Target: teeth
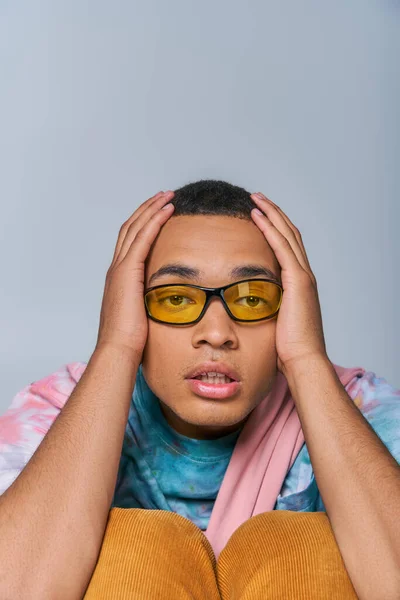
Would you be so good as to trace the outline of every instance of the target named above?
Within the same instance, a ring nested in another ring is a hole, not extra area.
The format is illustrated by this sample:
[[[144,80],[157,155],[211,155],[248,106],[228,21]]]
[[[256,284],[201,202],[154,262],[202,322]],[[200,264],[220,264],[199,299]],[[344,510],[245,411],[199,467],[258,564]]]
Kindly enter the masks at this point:
[[[223,374],[215,373],[210,373],[208,374],[201,374],[201,376],[199,376],[201,381],[204,382],[215,384],[230,383],[231,379]]]

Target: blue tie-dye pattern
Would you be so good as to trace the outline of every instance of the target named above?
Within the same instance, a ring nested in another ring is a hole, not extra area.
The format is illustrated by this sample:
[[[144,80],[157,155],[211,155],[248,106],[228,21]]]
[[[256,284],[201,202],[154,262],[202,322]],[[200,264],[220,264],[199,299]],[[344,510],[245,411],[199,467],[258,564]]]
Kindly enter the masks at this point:
[[[145,380],[140,365],[134,391],[126,428],[114,497],[112,505],[124,508],[139,507],[174,511],[191,520],[202,529],[206,529],[213,505],[240,432],[239,430],[216,440],[198,440],[181,435],[169,426],[160,408],[157,397],[152,393]]]
[[[133,395],[122,451],[116,487],[112,505],[125,508],[136,507],[169,510],[178,513],[192,521],[203,531],[207,528],[211,512],[240,431],[216,440],[197,440],[183,436],[170,427],[166,421],[156,398],[146,383],[140,366]],[[400,391],[372,372],[366,372],[363,377],[355,377],[346,388],[349,394],[393,456],[400,462]],[[326,511],[317,486],[306,444],[304,444],[286,477],[275,505],[274,510],[287,510],[308,512]]]

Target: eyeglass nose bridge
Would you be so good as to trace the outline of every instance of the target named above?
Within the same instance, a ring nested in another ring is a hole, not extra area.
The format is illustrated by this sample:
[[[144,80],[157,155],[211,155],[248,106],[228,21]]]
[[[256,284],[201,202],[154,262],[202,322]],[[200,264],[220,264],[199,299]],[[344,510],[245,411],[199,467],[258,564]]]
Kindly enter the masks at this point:
[[[220,298],[225,309],[227,313],[231,318],[235,319],[234,314],[233,316],[224,297],[224,291],[229,285],[224,286],[217,288],[207,288],[201,287],[200,289],[205,292],[206,296],[205,302],[201,312],[196,321],[200,321],[203,317],[213,297],[215,296]]]

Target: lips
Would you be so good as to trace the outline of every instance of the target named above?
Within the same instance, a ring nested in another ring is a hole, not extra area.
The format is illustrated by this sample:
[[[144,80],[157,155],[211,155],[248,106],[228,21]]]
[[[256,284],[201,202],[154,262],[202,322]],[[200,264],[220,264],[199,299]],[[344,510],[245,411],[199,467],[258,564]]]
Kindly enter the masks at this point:
[[[204,382],[194,379],[186,378],[190,390],[196,395],[211,400],[221,400],[231,398],[240,394],[241,384],[239,381],[232,381],[228,383],[215,384]]]

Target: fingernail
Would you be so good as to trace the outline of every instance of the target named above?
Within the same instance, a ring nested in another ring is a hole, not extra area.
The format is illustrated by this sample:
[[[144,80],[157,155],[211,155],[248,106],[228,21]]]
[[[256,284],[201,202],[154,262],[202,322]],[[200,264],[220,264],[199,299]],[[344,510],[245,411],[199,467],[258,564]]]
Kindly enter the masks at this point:
[[[161,210],[163,210],[169,207],[173,206],[173,204],[171,203],[167,203],[169,204],[164,205]]]
[[[262,216],[263,213],[257,208],[253,209],[255,213],[259,214],[258,215]]]

